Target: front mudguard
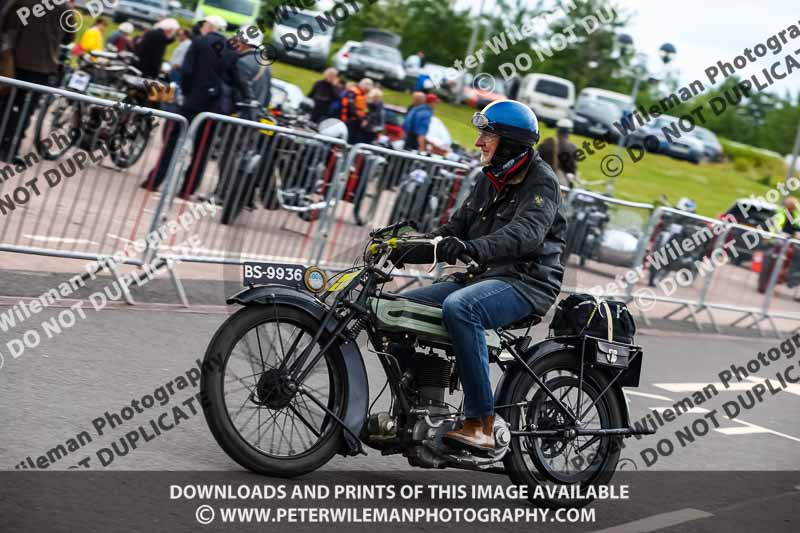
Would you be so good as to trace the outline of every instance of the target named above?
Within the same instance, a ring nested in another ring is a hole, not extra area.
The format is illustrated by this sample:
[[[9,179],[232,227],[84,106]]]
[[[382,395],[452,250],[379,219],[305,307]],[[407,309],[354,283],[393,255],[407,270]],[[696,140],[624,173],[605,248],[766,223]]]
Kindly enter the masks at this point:
[[[356,342],[348,340],[338,344],[343,357],[346,371],[346,390],[347,400],[345,414],[342,420],[351,432],[343,431],[344,443],[339,453],[343,455],[355,455],[364,452],[360,441],[352,435],[360,435],[367,415],[369,392],[368,379],[362,355]],[[276,285],[264,285],[246,288],[227,299],[227,304],[256,305],[272,305],[276,303],[295,308],[308,314],[321,321],[328,309],[322,302],[307,294],[287,287]],[[331,320],[326,329],[332,333],[336,323]]]
[[[580,337],[565,336],[547,338],[531,346],[522,356],[524,361],[529,367],[536,361],[551,354],[564,351],[571,352],[577,361],[580,361]],[[513,402],[512,396],[518,377],[526,372],[520,363],[515,360],[508,364],[495,389],[495,405],[507,405]],[[609,394],[616,394],[623,409],[623,428],[630,427],[630,421],[628,405],[621,385],[616,384],[610,388]]]

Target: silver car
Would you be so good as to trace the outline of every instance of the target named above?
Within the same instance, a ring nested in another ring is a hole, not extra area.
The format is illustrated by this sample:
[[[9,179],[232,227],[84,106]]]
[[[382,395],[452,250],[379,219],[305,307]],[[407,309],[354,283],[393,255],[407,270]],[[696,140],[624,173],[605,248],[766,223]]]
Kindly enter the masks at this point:
[[[113,20],[116,22],[128,21],[138,25],[151,25],[170,15],[170,2],[167,0],[119,0],[113,11]]]
[[[360,46],[353,49],[350,53],[347,65],[346,76],[351,79],[359,80],[365,77],[370,78],[381,84],[394,89],[403,90],[406,74],[401,53],[395,48],[371,42],[363,42]]]

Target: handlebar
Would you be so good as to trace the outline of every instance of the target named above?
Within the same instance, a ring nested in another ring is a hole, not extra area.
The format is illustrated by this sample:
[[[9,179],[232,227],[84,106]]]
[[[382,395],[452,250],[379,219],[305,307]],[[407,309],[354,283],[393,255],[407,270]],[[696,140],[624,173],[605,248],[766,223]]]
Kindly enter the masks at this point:
[[[467,272],[471,274],[475,274],[479,273],[484,270],[473,258],[466,254],[461,254],[458,258],[461,262],[467,265]]]

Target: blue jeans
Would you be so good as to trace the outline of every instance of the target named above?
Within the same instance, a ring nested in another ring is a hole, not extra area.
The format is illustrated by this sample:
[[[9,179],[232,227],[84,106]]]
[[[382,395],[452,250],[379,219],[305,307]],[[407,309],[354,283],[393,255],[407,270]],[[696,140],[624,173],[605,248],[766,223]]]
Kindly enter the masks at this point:
[[[533,313],[533,306],[508,283],[498,280],[486,280],[469,286],[455,282],[443,282],[405,292],[404,295],[442,305],[445,326],[453,341],[455,356],[464,393],[464,410],[467,418],[477,418],[494,414],[493,394],[489,370],[489,361],[485,330],[508,325]]]

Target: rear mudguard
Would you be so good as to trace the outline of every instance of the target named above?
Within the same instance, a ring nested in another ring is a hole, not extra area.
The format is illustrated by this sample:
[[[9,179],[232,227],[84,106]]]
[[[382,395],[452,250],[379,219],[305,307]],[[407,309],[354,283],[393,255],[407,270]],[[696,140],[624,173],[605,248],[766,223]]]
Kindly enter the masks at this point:
[[[555,337],[545,339],[531,346],[523,356],[526,363],[529,367],[537,360],[557,352],[566,351],[573,353],[576,361],[580,360],[579,344],[581,340],[577,337]],[[517,377],[526,372],[516,360],[510,362],[500,379],[495,390],[495,405],[506,405],[512,403],[512,396]],[[623,407],[623,423],[622,427],[627,428],[630,424],[628,405],[621,386],[615,384],[608,393],[618,395],[619,402]]]
[[[352,435],[360,435],[362,427],[366,419],[369,394],[368,379],[362,355],[356,342],[349,341],[338,344],[345,364],[347,380],[346,385],[347,403],[343,422],[353,432],[343,431],[344,441],[340,454],[345,455],[353,455],[364,453],[360,441]],[[308,314],[321,321],[328,308],[320,301],[305,293],[282,286],[271,285],[246,288],[227,299],[227,304],[256,305],[271,305],[275,303],[295,308]],[[326,328],[331,332],[335,326],[335,322],[331,322]]]

